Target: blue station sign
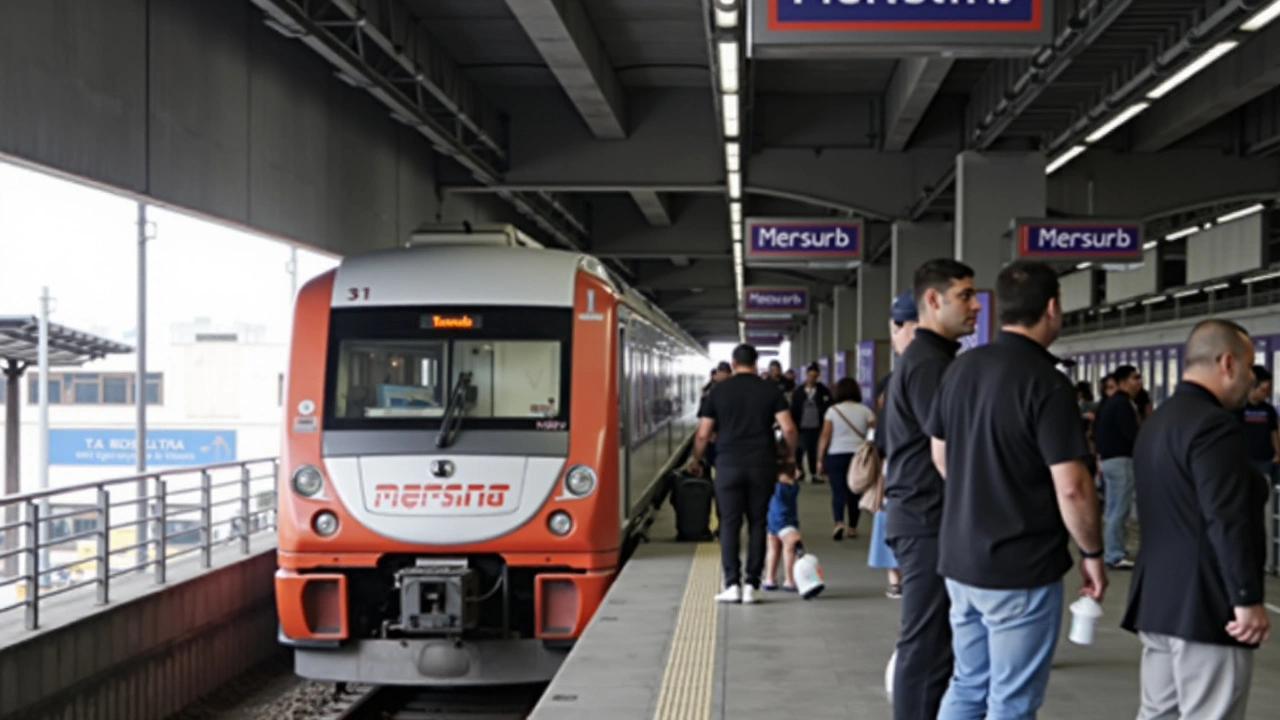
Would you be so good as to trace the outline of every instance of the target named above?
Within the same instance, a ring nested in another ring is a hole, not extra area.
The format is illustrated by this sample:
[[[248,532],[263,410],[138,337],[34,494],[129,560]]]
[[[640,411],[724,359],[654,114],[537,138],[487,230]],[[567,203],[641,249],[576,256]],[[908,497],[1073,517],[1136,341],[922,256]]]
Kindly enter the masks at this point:
[[[753,49],[764,49],[767,57],[770,49],[782,46],[821,46],[828,55],[843,45],[864,50],[869,46],[900,49],[921,54],[933,54],[958,48],[972,56],[1000,56],[1017,49],[1026,52],[1053,39],[1053,0],[752,0]]]
[[[193,467],[233,461],[237,458],[236,430],[166,430],[149,428],[146,437],[147,466],[182,466]],[[49,439],[49,461],[51,465],[136,466],[136,435],[132,429],[51,429]]]
[[[805,287],[777,287],[749,286],[743,288],[743,305],[741,309],[745,314],[784,315],[807,313],[809,309],[809,290]]]
[[[1052,261],[1088,261],[1141,262],[1143,258],[1143,246],[1142,223],[1130,220],[1107,220],[1091,218],[1087,219],[1016,219],[1015,224],[1016,255],[1021,258],[1031,258]]]
[[[775,219],[771,218],[748,218],[746,223],[748,240],[744,259],[747,265],[807,266],[815,263],[825,265],[835,263],[853,265],[860,259],[863,242],[863,226],[861,221],[852,219],[806,218]]]

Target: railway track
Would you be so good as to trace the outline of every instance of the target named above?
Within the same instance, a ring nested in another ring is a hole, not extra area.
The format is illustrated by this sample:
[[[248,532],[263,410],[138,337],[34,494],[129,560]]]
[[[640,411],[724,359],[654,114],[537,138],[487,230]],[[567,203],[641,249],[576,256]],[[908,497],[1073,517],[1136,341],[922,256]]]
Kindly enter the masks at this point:
[[[545,686],[519,686],[499,689],[467,690],[424,690],[413,688],[339,685],[335,690],[330,706],[315,714],[315,720],[520,720],[527,717],[536,704]]]

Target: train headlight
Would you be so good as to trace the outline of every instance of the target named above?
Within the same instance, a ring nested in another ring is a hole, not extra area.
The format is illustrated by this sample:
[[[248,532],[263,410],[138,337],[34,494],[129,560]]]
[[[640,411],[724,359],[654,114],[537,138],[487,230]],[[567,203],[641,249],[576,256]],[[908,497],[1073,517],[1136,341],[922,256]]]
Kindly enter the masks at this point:
[[[591,468],[583,465],[576,465],[571,468],[566,475],[565,483],[567,491],[578,497],[583,497],[591,493],[595,486],[597,480],[596,475]]]
[[[563,511],[556,511],[551,514],[548,520],[548,527],[551,532],[558,536],[562,536],[566,535],[572,530],[573,522],[569,514]]]
[[[302,465],[294,471],[292,478],[292,484],[295,491],[305,497],[312,497],[319,493],[323,487],[323,476],[317,468],[311,465]]]
[[[332,512],[326,511],[322,511],[315,516],[313,520],[313,527],[317,534],[327,537],[332,535],[337,532],[339,525],[338,518]]]

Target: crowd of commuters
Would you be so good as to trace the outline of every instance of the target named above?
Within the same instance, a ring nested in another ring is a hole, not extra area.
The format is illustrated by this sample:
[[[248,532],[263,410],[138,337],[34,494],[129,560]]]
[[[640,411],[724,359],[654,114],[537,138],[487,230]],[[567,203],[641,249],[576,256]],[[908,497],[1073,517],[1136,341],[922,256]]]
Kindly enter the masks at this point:
[[[791,569],[800,528],[795,504],[805,467],[830,484],[834,540],[856,536],[860,506],[873,514],[868,566],[888,571],[888,596],[902,599],[892,690],[894,720],[1033,719],[1044,700],[1066,603],[1065,574],[1079,565],[1079,595],[1101,602],[1108,586],[1107,568],[1134,572],[1121,625],[1142,643],[1140,720],[1171,718],[1243,718],[1252,672],[1253,650],[1268,639],[1270,627],[1263,596],[1266,549],[1265,511],[1280,452],[1277,412],[1269,403],[1272,376],[1257,365],[1248,332],[1235,323],[1211,318],[1196,325],[1185,342],[1183,378],[1173,395],[1154,409],[1137,368],[1122,365],[1101,381],[1096,403],[1090,385],[1073,385],[1049,350],[1062,328],[1058,274],[1047,265],[1022,260],[1006,266],[994,280],[999,329],[992,341],[961,353],[961,339],[974,332],[979,307],[973,269],[952,259],[937,259],[917,268],[912,288],[893,299],[889,329],[896,365],[866,400],[852,379],[840,378],[829,391],[813,365],[798,386],[776,362],[759,374],[755,348],[736,347],[731,368],[719,368],[704,398],[690,468],[713,463],[724,580],[719,602],[755,602],[757,590],[777,588],[778,560],[783,560],[782,589],[795,589]],[[845,475],[865,442],[884,459],[882,478],[861,497],[850,492]],[[1136,557],[1127,552],[1129,522],[1133,513],[1140,519]],[[744,518],[749,529],[746,573],[739,566],[739,537]]]

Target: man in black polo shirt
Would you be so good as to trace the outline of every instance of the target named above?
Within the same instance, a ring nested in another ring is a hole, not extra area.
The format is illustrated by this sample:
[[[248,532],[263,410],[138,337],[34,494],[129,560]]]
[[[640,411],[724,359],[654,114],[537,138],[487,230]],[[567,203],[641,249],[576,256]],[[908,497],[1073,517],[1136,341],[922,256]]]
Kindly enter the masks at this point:
[[[884,437],[888,463],[885,486],[887,512],[886,541],[894,551],[902,576],[902,613],[893,684],[893,720],[934,720],[951,672],[952,656],[946,588],[937,572],[938,532],[941,517],[943,484],[931,461],[929,439],[923,429],[941,377],[960,347],[958,339],[973,332],[980,307],[974,286],[972,268],[950,259],[936,259],[921,265],[914,274],[913,293],[918,313],[918,324],[912,342],[907,346],[891,376],[885,404]]]
[[[781,427],[789,452],[795,453],[798,433],[790,414],[790,407],[778,384],[759,377],[757,370],[758,353],[752,345],[742,344],[732,352],[733,375],[715,385],[700,408],[700,421],[689,465],[690,472],[699,473],[703,454],[713,430],[717,433],[714,487],[720,522],[719,536],[725,590],[715,597],[718,602],[755,603],[765,560],[767,511],[777,478],[775,424]],[[741,578],[740,536],[744,513],[748,523],[748,545],[745,584]]]
[[[1063,614],[1063,577],[1073,564],[1067,548],[1069,533],[1083,550],[1081,593],[1101,601],[1106,584],[1096,489],[1084,461],[1090,451],[1081,425],[1074,389],[1046,348],[1059,336],[1062,318],[1057,274],[1045,264],[1020,261],[1007,266],[996,279],[996,303],[1002,328],[995,340],[958,358],[946,372],[926,428],[932,439],[933,461],[945,478],[938,567],[950,595],[955,668],[937,720],[980,718],[1033,718],[1042,703]]]
[[[1211,318],[1195,325],[1185,345],[1183,381],[1145,424],[1134,450],[1141,541],[1122,627],[1139,635],[1143,646],[1141,666],[1142,704],[1138,718],[1204,717],[1219,720],[1244,720],[1256,648],[1268,639],[1270,629],[1264,583],[1265,534],[1262,508],[1268,497],[1268,486],[1248,461],[1244,432],[1233,412],[1243,406],[1251,385],[1254,349],[1246,331],[1236,323]],[[1275,707],[1260,714],[1275,716]]]
[[[1112,374],[1116,384],[1116,391],[1104,401],[1098,410],[1095,422],[1095,442],[1101,461],[1099,468],[1103,479],[1105,491],[1105,526],[1104,535],[1106,564],[1115,569],[1130,569],[1134,565],[1127,557],[1127,526],[1131,512],[1134,493],[1134,482],[1132,454],[1139,428],[1139,413],[1134,400],[1142,387],[1142,377],[1133,365],[1121,365]]]

